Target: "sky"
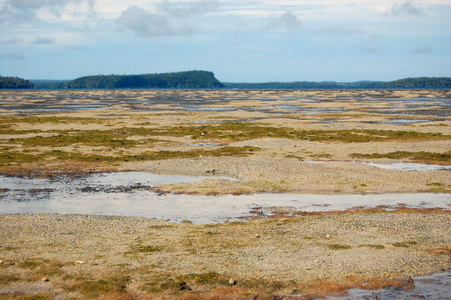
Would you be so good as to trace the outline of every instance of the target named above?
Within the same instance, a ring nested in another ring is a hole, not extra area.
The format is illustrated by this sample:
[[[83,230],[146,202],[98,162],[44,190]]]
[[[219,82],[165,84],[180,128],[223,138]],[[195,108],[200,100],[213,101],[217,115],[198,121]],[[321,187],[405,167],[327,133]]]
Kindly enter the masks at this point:
[[[349,82],[363,80],[389,81],[409,77],[451,77],[451,0],[258,0],[129,0],[0,0],[0,75],[21,77],[27,79],[74,79],[81,76],[104,74],[141,74],[201,70],[212,71],[221,82],[322,81]]]

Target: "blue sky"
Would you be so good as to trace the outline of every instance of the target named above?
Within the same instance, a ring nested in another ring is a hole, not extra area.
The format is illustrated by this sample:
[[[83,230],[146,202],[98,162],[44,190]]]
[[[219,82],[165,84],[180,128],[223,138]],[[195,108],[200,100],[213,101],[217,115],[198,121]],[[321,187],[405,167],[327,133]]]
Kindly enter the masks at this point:
[[[320,0],[312,1],[298,0],[262,1],[238,0],[153,0],[149,1],[89,0],[0,0],[0,76],[16,76],[28,79],[72,79],[86,75],[109,74],[136,74],[196,70],[211,70],[221,82],[309,81],[337,81],[378,80],[387,81],[409,77],[431,76],[451,76],[451,0]]]

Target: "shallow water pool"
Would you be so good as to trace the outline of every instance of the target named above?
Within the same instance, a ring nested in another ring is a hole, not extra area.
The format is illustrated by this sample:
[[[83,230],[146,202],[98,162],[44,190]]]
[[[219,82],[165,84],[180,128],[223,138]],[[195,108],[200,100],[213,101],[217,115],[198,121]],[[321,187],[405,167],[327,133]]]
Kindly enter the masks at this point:
[[[201,224],[230,221],[244,219],[257,213],[263,217],[271,215],[281,210],[288,213],[298,211],[316,212],[320,211],[345,210],[357,207],[371,208],[381,206],[390,209],[400,205],[416,208],[434,208],[451,209],[451,196],[447,194],[384,194],[350,195],[288,194],[272,194],[232,195],[210,196],[175,194],[158,194],[151,189],[160,184],[200,181],[212,177],[200,176],[161,175],[142,172],[124,172],[96,174],[74,179],[66,177],[58,180],[23,178],[0,176],[0,213],[52,213],[136,216],[161,219],[175,222],[188,221]],[[233,178],[213,177],[232,180]]]

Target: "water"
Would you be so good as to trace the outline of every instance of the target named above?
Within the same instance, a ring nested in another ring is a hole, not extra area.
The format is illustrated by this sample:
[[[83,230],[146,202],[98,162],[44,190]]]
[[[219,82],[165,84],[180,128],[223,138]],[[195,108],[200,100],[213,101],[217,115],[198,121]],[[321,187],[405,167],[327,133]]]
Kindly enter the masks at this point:
[[[417,208],[431,208],[440,207],[446,210],[451,209],[451,196],[444,194],[390,194],[368,195],[324,195],[302,194],[270,194],[207,196],[172,194],[157,194],[151,188],[159,184],[200,181],[212,177],[202,176],[163,175],[141,172],[129,172],[127,173],[114,173],[94,174],[76,178],[62,177],[57,180],[9,177],[0,176],[0,213],[46,213],[139,216],[178,222],[186,220],[194,223],[201,224],[239,220],[247,218],[257,211],[264,216],[272,215],[275,207],[281,207],[286,211],[319,211],[344,210],[356,207],[375,207],[383,205],[386,209],[395,208],[400,205]],[[326,299],[450,299],[451,272],[437,274],[414,278],[415,289],[406,291],[393,288],[374,290],[350,289],[348,295],[340,298],[330,297]],[[222,179],[235,180],[232,178],[213,177]]]
[[[378,168],[393,170],[408,171],[416,171],[420,172],[427,171],[447,171],[451,170],[451,166],[438,165],[432,164],[413,163],[395,162],[388,163],[360,162],[352,162],[355,163],[363,164]],[[306,160],[305,162],[316,164],[339,163],[338,161],[312,161]]]
[[[411,163],[399,163],[381,164],[375,163],[369,162],[371,163],[363,163],[374,167],[385,169],[395,170],[412,171],[430,171],[447,170],[451,170],[451,166],[435,165],[431,164]]]
[[[159,194],[153,191],[152,187],[162,184],[199,181],[209,178],[218,178],[230,180],[234,178],[173,175],[161,175],[142,172],[129,172],[127,173],[116,173],[94,174],[81,178],[57,180],[7,177],[0,175],[0,213],[52,213],[136,216],[161,219],[176,222],[186,220],[196,223],[201,224],[239,220],[250,216],[253,209],[259,207],[259,212],[266,216],[273,214],[273,208],[278,206],[288,208],[289,211],[305,211],[312,212],[351,209],[355,207],[363,207],[370,208],[380,206],[386,206],[393,209],[400,203],[413,208],[432,208],[439,207],[447,210],[451,209],[451,196],[446,194],[383,194],[349,195],[287,194],[269,194],[205,196],[197,195],[169,194]]]
[[[414,284],[414,288],[406,290],[402,289],[394,288],[381,289],[375,290],[353,289],[348,290],[348,295],[337,297],[325,297],[330,300],[337,299],[344,300],[365,299],[369,299],[373,300],[380,299],[429,299],[433,300],[438,299],[451,299],[451,272],[447,271],[442,273],[416,277],[413,278]]]

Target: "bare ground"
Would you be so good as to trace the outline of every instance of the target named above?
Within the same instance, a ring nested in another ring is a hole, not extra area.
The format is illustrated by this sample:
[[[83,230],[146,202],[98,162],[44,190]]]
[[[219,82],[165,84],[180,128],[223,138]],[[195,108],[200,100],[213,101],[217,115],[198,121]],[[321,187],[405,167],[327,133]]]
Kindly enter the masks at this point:
[[[351,157],[353,153],[368,154],[397,152],[450,154],[450,139],[427,138],[450,133],[449,109],[442,106],[444,99],[450,99],[450,90],[429,91],[119,91],[18,91],[0,93],[0,158],[5,160],[0,167],[2,174],[34,174],[58,172],[85,172],[93,170],[139,170],[151,172],[179,174],[213,174],[232,177],[240,181],[210,179],[196,183],[159,186],[160,191],[201,194],[275,192],[360,194],[382,193],[450,192],[451,180],[448,171],[413,172],[378,169],[361,163],[375,160]],[[327,294],[343,294],[343,290],[353,287],[374,288],[393,285],[408,289],[410,276],[429,274],[450,269],[451,225],[449,212],[436,210],[384,212],[366,211],[285,217],[282,210],[277,218],[235,223],[198,225],[168,223],[154,219],[69,215],[0,215],[0,299],[34,297],[62,299],[81,298],[130,299],[198,299],[237,299],[287,297],[310,297]],[[324,131],[377,130],[425,134],[421,140],[412,139],[358,142],[322,142],[276,136],[256,137],[236,140],[205,135],[194,138],[190,135],[129,135],[131,127],[151,130],[220,124],[231,121],[266,127]],[[243,157],[199,155],[195,157],[106,163],[85,162],[83,155],[100,154],[110,157],[172,151],[177,153],[207,151],[212,149],[250,146],[260,150]],[[123,142],[144,142],[134,147],[87,143],[60,144],[58,136],[113,130],[109,139],[123,138]],[[81,161],[59,161],[52,156],[36,161],[7,161],[10,155],[43,153],[47,151],[77,153]],[[39,112],[30,119],[17,109],[41,109],[47,105],[51,108],[67,105],[74,107],[110,103],[101,109],[57,113]],[[188,111],[176,102],[187,99],[201,111]],[[27,144],[28,139],[52,138],[52,144]],[[391,159],[379,159],[378,162],[395,162]],[[413,107],[409,99],[419,99]],[[437,163],[449,165],[449,160]],[[412,161],[408,158],[395,161]],[[311,161],[329,162],[320,164]]]
[[[139,298],[153,297],[162,298],[246,298],[257,296],[268,298],[276,295],[290,297],[340,293],[346,288],[353,287],[374,288],[388,285],[408,287],[407,279],[411,276],[441,272],[450,268],[449,253],[451,220],[448,212],[365,212],[287,217],[281,216],[271,219],[208,225],[176,224],[146,218],[69,215],[0,215],[1,239],[0,294],[8,297],[32,294],[61,299],[97,296]]]

